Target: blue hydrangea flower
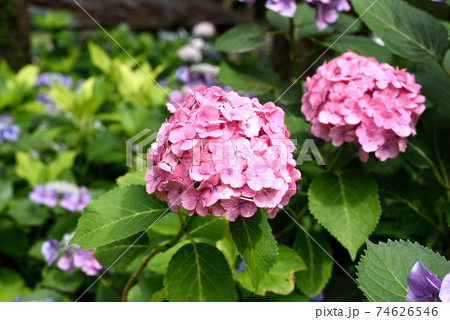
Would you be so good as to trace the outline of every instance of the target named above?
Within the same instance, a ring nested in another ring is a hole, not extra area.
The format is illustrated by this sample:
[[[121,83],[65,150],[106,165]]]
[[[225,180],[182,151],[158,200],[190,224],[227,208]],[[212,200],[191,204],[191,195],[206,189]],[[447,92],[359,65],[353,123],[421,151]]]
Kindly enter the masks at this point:
[[[438,298],[441,286],[441,282],[436,275],[431,273],[423,264],[421,261],[417,261],[413,267],[408,277],[408,284],[410,289],[406,297],[405,302],[434,302]]]
[[[44,242],[41,247],[41,252],[44,257],[45,261],[46,261],[48,266],[50,266],[55,262],[58,257],[59,253],[59,245],[57,240],[55,239],[50,238],[50,239]]]
[[[13,123],[13,118],[8,116],[0,116],[0,146],[5,141],[16,141],[19,137],[20,132],[20,128],[19,125]]]
[[[244,271],[246,267],[246,265],[244,261],[242,260],[239,264],[235,271],[236,273],[240,273],[244,272]]]
[[[313,297],[310,297],[309,300],[311,302],[323,302],[325,297],[323,292],[322,290],[319,294]]]
[[[58,83],[70,88],[73,86],[73,80],[70,76],[66,76],[59,73],[42,73],[37,76],[36,81],[36,86],[42,86],[49,87],[54,83]]]

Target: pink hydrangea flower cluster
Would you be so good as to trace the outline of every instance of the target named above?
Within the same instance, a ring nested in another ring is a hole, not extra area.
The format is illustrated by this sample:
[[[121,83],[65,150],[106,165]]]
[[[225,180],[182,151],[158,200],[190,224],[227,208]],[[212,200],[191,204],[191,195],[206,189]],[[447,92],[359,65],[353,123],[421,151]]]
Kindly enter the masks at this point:
[[[318,68],[317,73],[306,81],[306,91],[302,98],[302,112],[311,124],[311,133],[318,137],[331,142],[334,146],[340,146],[345,142],[356,143],[360,148],[360,160],[367,161],[369,153],[374,152],[376,157],[383,161],[389,158],[393,158],[406,150],[406,138],[416,134],[415,127],[419,117],[425,109],[424,103],[425,99],[420,93],[421,86],[415,82],[414,76],[403,69],[395,68],[385,63],[380,63],[373,58],[362,57],[350,51],[343,55],[328,62]]]
[[[300,178],[300,171],[295,168],[296,162],[292,156],[295,146],[289,138],[289,133],[284,123],[284,111],[270,102],[263,105],[255,98],[240,97],[236,92],[227,92],[218,87],[199,87],[187,97],[182,105],[161,127],[156,142],[149,151],[148,160],[153,164],[146,173],[147,192],[168,203],[172,211],[178,211],[180,207],[187,209],[191,215],[195,213],[204,216],[211,214],[220,217],[225,213],[226,219],[233,221],[239,216],[250,217],[254,215],[258,207],[266,210],[270,217],[274,217],[279,208],[287,204],[291,196],[296,193],[296,183]]]

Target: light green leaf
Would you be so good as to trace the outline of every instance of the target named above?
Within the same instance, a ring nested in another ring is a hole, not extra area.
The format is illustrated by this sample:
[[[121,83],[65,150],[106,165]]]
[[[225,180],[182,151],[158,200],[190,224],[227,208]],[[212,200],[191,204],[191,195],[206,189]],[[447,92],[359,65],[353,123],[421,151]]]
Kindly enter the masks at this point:
[[[37,74],[38,76],[39,69],[37,66],[33,65],[28,65],[24,67],[17,73],[15,80],[17,84],[23,86],[24,91],[25,90],[29,90],[35,86],[36,80]]]
[[[450,273],[450,263],[440,255],[416,243],[397,241],[393,242],[389,240],[387,243],[380,243],[377,245],[367,240],[367,249],[357,268],[358,272],[358,281],[360,285],[360,289],[364,292],[369,301],[384,302],[404,302],[408,289],[407,279],[410,272],[415,263],[420,260],[429,269],[431,273],[437,274],[438,278],[442,280],[444,276]]]
[[[266,273],[272,268],[275,263],[278,251],[276,241],[273,235],[269,224],[267,220],[267,216],[261,209],[250,218],[237,217],[236,221],[229,223],[230,230],[235,244],[239,254],[244,261],[252,279],[253,285],[256,290],[259,283]]]
[[[167,293],[167,299],[170,301],[193,302],[236,301],[236,296],[234,282],[232,278],[231,271],[222,253],[216,248],[207,244],[201,243],[192,243],[184,246],[173,256],[169,264],[165,278],[165,286]]]
[[[270,70],[262,67],[254,66],[234,66],[222,61],[220,68],[220,73],[217,80],[231,87],[236,90],[244,92],[259,94],[277,90],[283,85],[277,74]]]
[[[59,152],[56,157],[48,166],[48,180],[51,181],[56,180],[63,172],[72,168],[74,164],[75,159],[77,155],[77,152],[73,151],[66,151],[62,152]]]
[[[179,218],[177,214],[175,213],[169,213],[157,221],[152,228],[152,231],[161,235],[169,236],[174,235],[176,235],[179,231],[181,227],[181,223]]]
[[[88,42],[88,48],[90,57],[93,64],[105,74],[109,74],[111,70],[111,60],[109,56],[103,48],[102,48],[98,45],[92,42]]]
[[[25,282],[21,276],[17,273],[7,268],[0,268],[0,302],[12,302],[16,298],[27,293],[30,289],[26,288]]]
[[[372,0],[351,0],[353,7],[367,25],[378,37],[382,39],[388,49],[394,53],[413,61],[421,61],[442,58],[448,46],[447,33],[445,27],[429,14],[413,7],[402,0],[379,0],[375,2]]]
[[[310,233],[311,237],[319,243],[321,247],[318,246],[303,230],[299,230],[294,241],[293,249],[298,253],[305,263],[307,270],[296,273],[296,284],[299,289],[308,296],[313,297],[320,293],[325,287],[331,277],[333,265],[332,254],[331,249],[325,237],[320,233]],[[325,253],[322,248],[326,250],[330,256]]]
[[[15,156],[16,160],[16,173],[27,181],[32,188],[37,184],[42,182],[46,182],[47,176],[47,169],[45,165],[40,161],[32,157],[28,154],[24,152],[18,151]]]
[[[13,182],[5,179],[0,180],[0,213],[1,213],[13,196]]]
[[[259,25],[255,24],[247,24],[243,25],[239,25],[229,30],[217,39],[214,46],[216,50],[226,52],[233,52],[240,53],[249,51],[259,47],[264,44],[265,40],[265,32]]]
[[[167,206],[153,195],[147,194],[144,187],[136,185],[132,185],[124,187],[117,188],[108,192],[90,203],[85,209],[79,221],[75,235],[72,241],[78,244],[84,249],[89,249],[107,244],[119,240],[126,238],[148,228],[152,225],[168,211]]]
[[[315,178],[312,182],[308,194],[310,211],[318,221],[348,250],[351,257],[354,261],[358,250],[375,228],[381,215],[381,210],[376,181],[368,174],[361,171],[351,171],[337,174],[329,173],[325,173]]]
[[[247,268],[241,273],[236,274],[236,277],[241,284],[249,291],[254,291],[256,294],[264,296],[268,291],[283,295],[287,295],[294,291],[295,287],[295,272],[303,270],[306,270],[306,265],[299,255],[295,251],[284,245],[278,245],[278,254],[275,265],[268,271],[262,279],[256,291],[254,289],[251,275]]]
[[[82,285],[84,276],[79,272],[72,274],[68,273],[70,272],[60,270],[56,268],[51,268],[49,269],[44,269],[42,276],[42,280],[40,283],[41,286],[60,291],[70,293],[74,293]]]
[[[145,176],[146,175],[142,172],[138,171],[133,171],[135,172],[130,172],[121,177],[117,178],[117,184],[121,187],[122,187],[135,184],[136,185],[146,185]]]

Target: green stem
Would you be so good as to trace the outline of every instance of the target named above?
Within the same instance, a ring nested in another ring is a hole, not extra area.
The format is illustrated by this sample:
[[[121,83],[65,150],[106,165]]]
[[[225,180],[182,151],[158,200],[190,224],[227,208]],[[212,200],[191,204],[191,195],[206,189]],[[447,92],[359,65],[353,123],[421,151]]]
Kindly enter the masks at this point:
[[[289,206],[286,206],[285,208],[290,214],[295,221],[298,221],[306,212],[308,208],[308,207],[306,204],[298,214],[293,211]],[[276,237],[274,238],[279,239],[288,234],[293,228],[297,227],[297,225],[293,220],[292,222],[288,224],[289,225],[274,236]]]

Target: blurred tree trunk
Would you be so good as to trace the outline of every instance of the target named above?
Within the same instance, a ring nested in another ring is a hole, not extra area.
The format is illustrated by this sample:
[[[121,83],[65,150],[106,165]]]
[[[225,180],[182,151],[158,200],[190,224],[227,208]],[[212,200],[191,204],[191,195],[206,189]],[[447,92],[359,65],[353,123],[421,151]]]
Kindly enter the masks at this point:
[[[25,0],[0,0],[0,60],[6,59],[10,65],[15,69],[18,69],[25,64],[29,62],[29,42],[28,21]]]

